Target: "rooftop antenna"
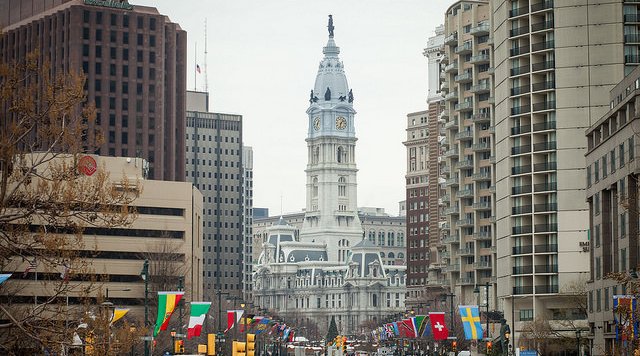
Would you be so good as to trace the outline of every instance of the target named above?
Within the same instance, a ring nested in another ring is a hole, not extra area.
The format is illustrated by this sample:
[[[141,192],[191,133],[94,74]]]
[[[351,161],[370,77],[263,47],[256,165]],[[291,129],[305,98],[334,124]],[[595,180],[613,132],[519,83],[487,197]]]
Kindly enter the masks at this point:
[[[281,214],[280,214],[282,217],[283,213],[283,196],[281,192],[280,200],[281,210]]]
[[[205,39],[204,58],[204,69],[205,75],[204,82],[205,80],[204,86],[204,90],[208,95],[208,79],[207,60],[207,20],[205,17]]]

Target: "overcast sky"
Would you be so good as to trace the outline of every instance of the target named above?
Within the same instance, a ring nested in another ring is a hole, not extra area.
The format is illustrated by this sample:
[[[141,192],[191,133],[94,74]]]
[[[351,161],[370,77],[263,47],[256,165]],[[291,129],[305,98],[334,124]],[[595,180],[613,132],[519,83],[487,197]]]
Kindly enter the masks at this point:
[[[268,207],[271,215],[299,211],[305,207],[305,186],[307,115],[309,93],[313,86],[324,47],[328,39],[327,24],[328,14],[334,15],[335,41],[340,48],[349,86],[353,89],[357,143],[356,150],[358,173],[358,206],[381,207],[394,216],[398,214],[398,203],[405,199],[406,152],[402,143],[406,138],[406,114],[426,109],[427,83],[427,61],[422,52],[435,27],[443,22],[444,12],[453,1],[441,0],[260,0],[130,0],[130,4],[153,5],[188,32],[189,63],[187,73],[189,90],[204,90],[205,74],[205,18],[207,22],[207,53],[206,64],[211,110],[216,112],[242,114],[244,122],[244,144],[254,148],[254,207]],[[194,79],[196,61],[204,72]]]

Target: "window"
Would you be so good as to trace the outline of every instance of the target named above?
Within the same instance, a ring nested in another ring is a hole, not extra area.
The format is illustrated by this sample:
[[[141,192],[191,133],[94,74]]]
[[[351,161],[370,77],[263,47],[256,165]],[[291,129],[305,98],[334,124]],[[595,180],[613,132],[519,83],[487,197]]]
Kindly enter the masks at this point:
[[[626,248],[624,248],[620,250],[620,270],[621,272],[625,272],[627,269],[627,252]]]
[[[619,145],[619,166],[620,168],[624,167],[625,164],[624,143],[623,143]]]
[[[601,214],[600,213],[600,194],[599,192],[594,194],[594,211],[595,215]]]
[[[615,159],[616,159],[615,154],[615,149],[610,152],[610,165],[612,174],[614,171],[615,173],[616,168],[616,164]]]
[[[520,321],[532,321],[533,319],[533,309],[524,309],[520,310]]]
[[[635,153],[634,138],[633,136],[629,138],[628,142],[629,148],[629,152],[628,154],[629,156],[628,160],[631,161],[634,159]]]
[[[586,170],[587,186],[590,187],[591,187],[592,183],[591,174],[591,166],[588,166]]]
[[[338,195],[341,197],[345,197],[346,195],[346,178],[344,177],[340,177],[338,181]]]
[[[602,175],[603,179],[607,177],[608,172],[607,171],[608,166],[607,165],[607,157],[605,154],[602,158]]]

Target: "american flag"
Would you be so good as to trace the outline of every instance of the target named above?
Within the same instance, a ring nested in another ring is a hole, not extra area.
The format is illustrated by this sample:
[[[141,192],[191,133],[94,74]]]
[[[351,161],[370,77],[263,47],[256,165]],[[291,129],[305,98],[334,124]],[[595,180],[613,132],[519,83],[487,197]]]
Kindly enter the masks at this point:
[[[199,65],[197,63],[196,67],[196,71],[199,73],[201,73],[201,69]]]

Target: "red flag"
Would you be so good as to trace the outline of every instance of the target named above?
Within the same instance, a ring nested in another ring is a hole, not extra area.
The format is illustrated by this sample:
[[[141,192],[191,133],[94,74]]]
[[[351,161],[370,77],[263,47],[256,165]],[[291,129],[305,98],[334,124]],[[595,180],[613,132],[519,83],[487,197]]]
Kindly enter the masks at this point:
[[[401,325],[401,327],[406,330],[404,330],[405,337],[410,338],[414,338],[416,337],[416,333],[414,327],[413,328],[413,323],[411,319],[403,319]]]
[[[429,316],[431,324],[431,328],[434,340],[446,340],[448,337],[448,330],[445,323],[445,312],[429,312]]]

